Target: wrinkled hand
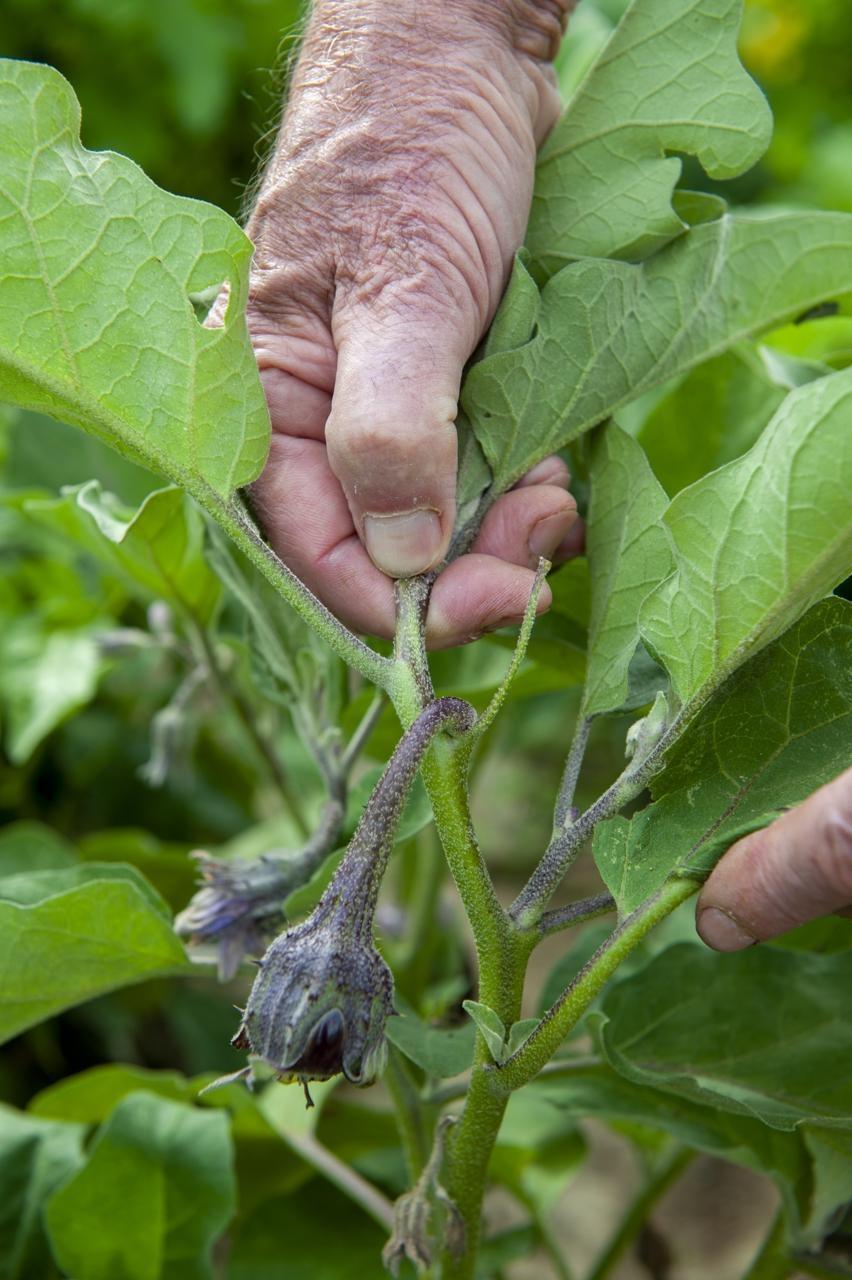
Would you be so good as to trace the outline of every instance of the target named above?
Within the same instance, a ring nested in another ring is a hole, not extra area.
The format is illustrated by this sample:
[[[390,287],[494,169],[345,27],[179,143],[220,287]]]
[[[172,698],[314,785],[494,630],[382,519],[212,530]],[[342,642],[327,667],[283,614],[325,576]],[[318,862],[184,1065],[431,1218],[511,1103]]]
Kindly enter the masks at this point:
[[[852,769],[848,770],[763,830],[749,835],[731,848],[710,875],[697,903],[697,929],[706,943],[722,951],[735,951],[785,932],[801,924],[833,912],[852,913]]]
[[[456,401],[463,367],[490,323],[524,232],[531,195],[536,147],[556,118],[559,102],[550,65],[571,0],[319,0],[309,25],[277,144],[247,228],[256,247],[247,317],[271,413],[273,436],[269,461],[252,495],[275,550],[335,613],[358,630],[390,636],[394,618],[392,577],[409,576],[437,565],[446,553],[455,517]],[[452,563],[434,586],[426,635],[432,646],[452,645],[522,617],[538,558],[570,555],[579,541],[566,467],[551,457],[491,508],[471,553]],[[538,608],[551,602],[545,586]]]

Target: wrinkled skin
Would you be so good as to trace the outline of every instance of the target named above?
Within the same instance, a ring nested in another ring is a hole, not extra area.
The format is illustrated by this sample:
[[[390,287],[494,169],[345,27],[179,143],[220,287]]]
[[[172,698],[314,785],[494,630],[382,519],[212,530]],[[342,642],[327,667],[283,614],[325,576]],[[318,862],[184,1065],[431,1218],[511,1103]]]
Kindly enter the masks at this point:
[[[462,369],[493,317],[528,217],[536,148],[560,110],[551,67],[568,3],[504,0],[319,0],[307,32],[279,137],[247,229],[256,246],[248,318],[272,417],[273,441],[268,464],[252,495],[276,551],[339,617],[358,630],[390,636],[393,628],[393,576],[407,576],[438,564],[446,551],[455,517],[456,403]],[[436,584],[426,624],[432,646],[452,645],[522,617],[539,555],[563,556],[577,550],[580,534],[563,462],[548,459],[492,507],[471,554],[454,563]],[[546,587],[539,608],[550,604]]]
[[[528,217],[536,149],[558,114],[559,103],[550,66],[572,0],[318,0],[306,35],[279,137],[247,228],[256,246],[248,319],[272,417],[273,449],[252,495],[275,549],[338,616],[358,630],[390,636],[394,615],[392,578],[437,566],[447,548],[455,513],[456,436],[453,424],[462,369],[491,321]],[[698,930],[710,945],[732,951],[852,902],[852,776],[850,771],[767,829],[736,844],[707,881],[698,903]],[[436,582],[426,626],[432,647],[453,645],[522,617],[539,555],[560,559],[579,550],[582,537],[563,462],[550,457],[492,506],[472,552],[453,563]],[[538,609],[551,602],[545,585]]]

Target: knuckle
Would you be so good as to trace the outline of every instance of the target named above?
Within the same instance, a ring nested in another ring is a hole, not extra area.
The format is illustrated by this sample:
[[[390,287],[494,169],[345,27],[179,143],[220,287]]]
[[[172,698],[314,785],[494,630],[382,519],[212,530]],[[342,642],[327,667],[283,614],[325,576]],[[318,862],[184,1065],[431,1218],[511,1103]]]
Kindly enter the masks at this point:
[[[852,897],[852,809],[834,801],[826,809],[820,826],[817,858],[820,872],[828,885],[845,897]]]

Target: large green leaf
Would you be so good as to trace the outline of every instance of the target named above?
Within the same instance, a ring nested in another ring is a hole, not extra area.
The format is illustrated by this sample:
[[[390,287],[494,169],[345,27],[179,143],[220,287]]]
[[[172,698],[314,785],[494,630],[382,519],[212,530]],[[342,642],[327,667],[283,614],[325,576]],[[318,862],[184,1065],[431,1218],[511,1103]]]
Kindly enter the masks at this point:
[[[707,173],[718,180],[733,177],[755,164],[769,143],[772,117],[764,97],[739,63],[736,46],[743,0],[635,0],[541,150],[527,242],[542,273],[550,274],[571,257],[641,257],[653,251],[686,228],[671,206],[672,191],[680,175],[682,162],[671,153],[678,152],[696,156]]]
[[[647,645],[669,671],[675,691],[683,702],[705,695],[753,653],[784,631],[796,618],[846,577],[852,567],[852,417],[852,369],[819,380],[792,391],[749,453],[695,483],[675,497],[663,517],[675,548],[675,573],[645,599],[640,616],[640,628]]]
[[[591,492],[586,539],[592,587],[586,682],[580,715],[595,715],[623,706],[628,695],[628,672],[639,641],[638,615],[640,605],[649,592],[667,577],[672,567],[671,550],[660,518],[667,504],[666,496],[651,470],[640,445],[612,423],[600,427],[591,443],[589,466]]]
[[[835,597],[816,605],[797,625],[743,667],[722,686],[666,754],[664,769],[650,782],[655,802],[629,820],[616,816],[596,828],[593,848],[598,868],[623,913],[631,911],[661,884],[672,870],[704,876],[737,837],[769,822],[781,808],[801,801],[852,762],[852,605]]]
[[[268,446],[268,417],[243,315],[251,243],[223,211],[162,192],[126,157],[86,151],[79,142],[80,110],[68,83],[48,66],[4,60],[0,66],[0,245],[4,268],[0,292],[0,397],[69,421],[195,492],[227,495],[259,474]],[[204,328],[196,315],[192,297],[228,281],[231,295],[224,328]]]
[[[30,615],[7,621],[0,632],[0,709],[4,723],[5,746],[11,760],[18,765],[25,762],[48,735],[65,719],[94,698],[102,668],[101,657],[92,631],[87,628],[49,630],[38,616]]]
[[[793,1222],[802,1222],[811,1214],[811,1163],[801,1133],[776,1131],[750,1116],[731,1113],[643,1083],[637,1084],[606,1065],[574,1069],[561,1076],[541,1077],[515,1097],[530,1092],[548,1099],[554,1107],[582,1121],[592,1117],[608,1123],[636,1125],[665,1133],[696,1149],[770,1175],[778,1184]]]
[[[131,595],[144,601],[161,598],[201,624],[208,623],[220,598],[220,586],[203,556],[204,527],[201,516],[178,488],[160,489],[148,495],[137,510],[127,507],[95,479],[82,485],[65,489],[59,498],[29,500],[26,511],[96,557],[119,576]]]
[[[615,985],[604,998],[601,1014],[593,1015],[596,1036],[610,1064],[629,1079],[729,1112],[751,1115],[772,1127],[787,1131],[808,1120],[826,1127],[852,1130],[852,1076],[846,1068],[852,1053],[852,1022],[849,1018],[849,993],[852,988],[852,954],[818,955],[767,947],[721,957],[691,943],[668,948],[636,974]]]
[[[728,348],[746,336],[797,315],[827,297],[852,288],[852,215],[825,213],[782,213],[767,215],[728,215],[694,228],[638,266],[609,260],[583,260],[563,268],[542,289],[537,313],[530,318],[526,342],[487,357],[473,366],[463,387],[462,402],[491,467],[497,493],[509,487],[537,461],[612,414],[621,405]],[[511,289],[502,307],[514,306]]]
[[[84,1126],[74,1123],[57,1123],[24,1115],[0,1105],[0,1274],[7,1280],[51,1280],[55,1273],[48,1243],[42,1224],[42,1209],[45,1201],[65,1179],[74,1173],[83,1162]]]
[[[77,1280],[208,1280],[212,1279],[211,1250],[236,1207],[228,1119],[221,1113],[197,1109],[141,1091],[123,1098],[97,1135],[85,1166],[53,1196],[46,1209],[46,1221],[58,1263]]]
[[[0,894],[7,893],[15,899],[0,901],[0,966],[4,975],[0,1003],[0,1043],[58,1012],[110,990],[154,976],[180,972],[190,967],[182,948],[172,930],[166,906],[133,867],[88,865],[61,870],[45,871],[0,880]]]

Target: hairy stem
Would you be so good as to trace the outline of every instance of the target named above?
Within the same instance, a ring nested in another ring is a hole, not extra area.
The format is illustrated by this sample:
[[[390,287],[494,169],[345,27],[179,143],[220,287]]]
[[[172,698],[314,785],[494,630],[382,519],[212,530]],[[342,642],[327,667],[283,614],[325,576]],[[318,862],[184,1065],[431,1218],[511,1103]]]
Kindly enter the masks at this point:
[[[205,628],[194,625],[193,630],[204,657],[204,663],[209,671],[211,680],[222,701],[230,703],[259,756],[264,763],[272,780],[301,835],[306,838],[310,835],[311,829],[303,810],[300,799],[292,786],[276,749],[259,728],[255,711],[246,700],[241,691],[222,668],[214,644]]]
[[[207,512],[225,531],[275,589],[340,658],[380,688],[388,689],[394,664],[374,651],[339,621],[288,568],[265,541],[260,532],[238,501],[226,502],[211,490],[204,501],[196,494]]]
[[[562,831],[566,825],[566,819],[570,814],[577,783],[581,770],[587,746],[592,719],[584,716],[578,719],[574,734],[566,761],[554,810],[554,835]]]
[[[603,892],[545,913],[537,923],[536,932],[541,939],[551,934],[586,922],[615,909],[615,899],[608,892]]]
[[[678,1146],[654,1173],[633,1201],[588,1276],[586,1280],[604,1280],[639,1234],[646,1221],[651,1210],[694,1158],[695,1152]]]
[[[622,922],[592,957],[546,1014],[537,1028],[524,1043],[506,1062],[490,1070],[497,1088],[508,1093],[528,1083],[552,1057],[609,977],[652,928],[699,889],[698,880],[683,878],[669,881]]]

